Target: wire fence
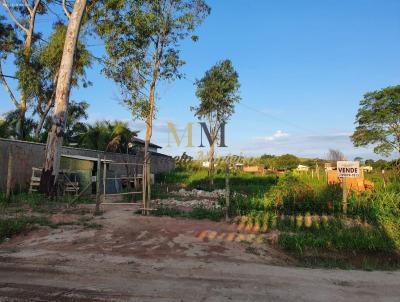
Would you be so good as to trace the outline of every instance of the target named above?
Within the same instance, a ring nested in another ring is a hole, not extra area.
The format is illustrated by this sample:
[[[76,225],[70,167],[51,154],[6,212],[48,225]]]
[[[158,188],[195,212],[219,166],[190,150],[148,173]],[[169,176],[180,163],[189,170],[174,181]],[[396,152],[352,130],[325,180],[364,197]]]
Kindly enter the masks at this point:
[[[102,204],[133,203],[135,200],[134,196],[139,196],[143,193],[142,189],[143,179],[143,164],[123,162],[116,162],[103,160],[102,187],[103,192],[102,199]],[[127,198],[123,197],[127,196]]]

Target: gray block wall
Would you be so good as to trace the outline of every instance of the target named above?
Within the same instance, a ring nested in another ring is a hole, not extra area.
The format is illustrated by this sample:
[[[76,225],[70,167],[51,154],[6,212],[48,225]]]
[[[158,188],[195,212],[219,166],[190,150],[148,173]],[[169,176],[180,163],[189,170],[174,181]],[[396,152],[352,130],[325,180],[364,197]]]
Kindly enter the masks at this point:
[[[4,192],[6,187],[8,164],[8,154],[10,146],[13,154],[13,174],[12,183],[14,190],[21,192],[28,190],[33,167],[43,167],[45,147],[44,144],[13,140],[0,138],[0,192]],[[125,162],[143,164],[143,152],[136,155],[131,155],[116,153],[112,153],[86,149],[67,147],[62,147],[62,154],[69,155],[77,155],[97,158],[98,154],[103,158],[117,162]],[[173,170],[175,166],[175,162],[172,157],[159,153],[152,153],[151,158],[151,173],[156,174]],[[124,165],[112,165],[112,170],[123,173],[126,169]],[[138,173],[142,173],[139,167]]]

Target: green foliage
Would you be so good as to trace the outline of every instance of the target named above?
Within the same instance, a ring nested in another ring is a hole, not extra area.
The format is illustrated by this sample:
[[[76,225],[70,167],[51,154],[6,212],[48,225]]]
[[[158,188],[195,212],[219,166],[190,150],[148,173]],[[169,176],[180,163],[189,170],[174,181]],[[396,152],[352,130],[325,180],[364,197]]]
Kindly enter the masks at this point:
[[[185,218],[200,219],[207,219],[215,221],[221,220],[224,216],[222,209],[210,209],[202,207],[196,207],[192,209],[192,210],[188,212],[184,211],[174,208],[165,207],[161,207],[151,212],[152,215],[157,216],[165,216]]]
[[[9,34],[4,42],[14,41],[15,43],[9,47],[5,43],[0,52],[0,58],[8,50],[13,52],[15,57],[16,73],[16,78],[18,78],[18,88],[27,103],[25,109],[25,105],[21,103],[19,107],[12,117],[12,121],[7,121],[7,131],[2,133],[2,137],[19,137],[28,140],[34,140],[38,139],[35,135],[35,129],[42,125],[41,120],[44,121],[49,111],[54,105],[54,99],[59,67],[60,66],[66,32],[66,26],[59,22],[54,25],[53,30],[48,39],[48,43],[40,43],[40,35],[34,35],[33,43],[31,48],[29,57],[26,56],[26,50],[16,39],[14,30]],[[76,54],[74,62],[74,71],[72,75],[72,86],[78,86],[79,82],[82,82],[82,86],[86,87],[91,84],[86,78],[86,69],[91,66],[91,56],[81,41],[78,41]],[[33,108],[32,117],[21,119],[21,112],[25,115],[28,108]],[[4,31],[9,30],[9,25],[5,26],[0,22],[0,41],[4,38],[2,35]],[[38,140],[46,141],[47,129]],[[22,125],[22,133],[17,129],[17,125]],[[76,111],[76,107],[72,109]]]
[[[53,27],[53,31],[49,38],[49,43],[38,49],[38,56],[45,72],[44,78],[53,79],[58,72],[62,56],[67,28],[66,24],[60,23],[56,23]],[[81,79],[84,87],[85,87],[91,83],[86,81],[86,69],[92,67],[92,61],[90,52],[86,48],[82,41],[78,41],[76,53],[74,59],[74,65],[72,77],[71,86],[77,86]]]
[[[218,208],[219,209],[215,208],[210,209],[202,207],[195,207],[191,210],[193,211],[188,212],[188,216],[189,218],[200,219],[207,219],[215,221],[219,221],[224,217],[224,213],[222,209]]]
[[[0,193],[0,206],[6,207],[11,205],[16,206],[21,208],[26,205],[33,209],[37,211],[41,211],[41,207],[45,208],[49,205],[53,205],[69,203],[77,197],[73,195],[56,196],[52,197],[48,197],[42,194],[36,193],[28,194],[30,193],[26,193],[12,194],[10,200],[5,199],[5,194]],[[87,203],[93,203],[93,200],[87,197],[81,197],[75,202],[80,204]]]
[[[209,190],[220,189],[225,189],[225,174],[221,173],[214,176],[214,187],[211,188],[209,182],[208,171],[204,169],[199,169],[197,170],[177,170],[167,173],[163,173],[156,175],[156,181],[171,187],[193,189]],[[273,175],[269,175],[265,176],[248,174],[235,174],[230,177],[230,183],[232,191],[254,195],[261,195],[277,182],[277,177]]]
[[[0,60],[6,59],[9,53],[12,53],[15,49],[15,48],[20,46],[21,42],[18,38],[14,30],[13,29],[12,25],[5,23],[4,24],[5,18],[5,17],[1,15],[0,16]]]
[[[196,96],[200,99],[200,104],[198,107],[192,108],[198,118],[208,118],[210,129],[211,129],[210,133],[216,135],[220,127],[221,123],[226,122],[234,112],[234,105],[240,101],[239,91],[240,85],[238,79],[238,74],[234,69],[232,62],[229,60],[225,60],[219,62],[206,72],[202,79],[196,81]]]
[[[286,154],[284,155],[275,157],[272,162],[272,164],[273,168],[274,168],[281,171],[291,170],[295,169],[299,165],[300,161],[296,156],[290,154]]]
[[[128,106],[135,118],[146,119],[149,115],[149,91],[154,91],[157,80],[173,80],[182,76],[179,69],[185,62],[180,58],[179,47],[180,41],[188,37],[210,12],[209,8],[203,0],[174,0],[170,1],[158,0],[108,0],[99,2],[93,14],[96,31],[105,42],[107,55],[105,62],[104,74],[115,81],[121,88],[123,96],[123,102]]]
[[[54,227],[54,226],[47,218],[41,217],[33,217],[35,216],[30,217],[20,216],[22,217],[8,218],[0,218],[0,242],[7,238],[11,238],[13,236],[23,232],[28,231],[32,229],[37,225],[47,226]]]
[[[304,174],[300,175],[288,174],[280,178],[276,186],[272,186],[263,196],[248,197],[237,195],[232,196],[231,205],[229,212],[231,216],[243,215],[239,222],[252,229],[255,227],[263,232],[278,228],[282,233],[279,238],[279,244],[284,248],[301,254],[306,250],[334,251],[350,252],[393,253],[400,250],[400,180],[393,178],[386,187],[376,185],[376,191],[350,194],[346,219],[342,209],[341,187],[335,186],[327,186],[325,177],[318,180]]]
[[[298,167],[299,163],[310,167],[314,167],[317,162],[320,167],[324,165],[324,161],[319,159],[301,159],[291,154],[286,154],[278,156],[265,154],[259,158],[258,163],[264,165],[266,168],[281,171],[290,171]]]
[[[80,102],[70,101],[67,111],[67,117],[63,143],[65,145],[76,145],[80,144],[83,136],[88,130],[87,128],[88,126],[81,120],[87,120],[88,116],[87,109],[88,111],[89,105],[87,102]],[[51,126],[52,122],[51,117],[48,117],[44,125],[44,130],[41,134],[39,140],[44,143],[47,141],[47,136]]]
[[[0,137],[5,138],[14,138],[18,137],[17,126],[20,120],[19,110],[15,110],[4,113],[4,119],[0,121]],[[37,122],[32,118],[27,117],[29,118],[25,118],[24,122],[22,125],[26,140],[34,140],[34,131],[37,126]]]
[[[368,252],[376,253],[377,252],[384,252],[389,253],[395,251],[395,246],[393,242],[383,231],[378,228],[371,228],[360,226],[346,227],[341,222],[333,221],[320,228],[312,227],[306,231],[302,231],[295,233],[288,233],[284,232],[279,235],[278,243],[282,248],[302,254],[308,249],[316,249],[325,251]]]
[[[283,213],[304,213],[308,212],[319,213],[336,213],[340,212],[341,206],[341,190],[339,186],[326,186],[326,180],[323,176],[319,181],[318,179],[305,176],[297,176],[294,174],[287,174],[279,178],[278,184],[263,196],[263,201],[266,208],[276,210]]]
[[[379,225],[382,230],[391,240],[400,251],[400,182],[391,184],[387,189],[380,189],[375,192],[363,194],[355,197],[354,202],[365,206],[368,214],[366,217],[367,220],[376,225]]]
[[[87,125],[87,129],[81,135],[79,142],[80,147],[97,150],[105,151],[126,153],[129,149],[129,144],[133,143],[132,139],[137,136],[138,131],[131,130],[126,122],[116,121],[112,122],[106,121],[98,121],[91,125]],[[135,147],[133,144],[133,150]]]
[[[374,152],[379,154],[388,155],[393,151],[400,152],[400,86],[391,86],[378,91],[370,92],[364,95],[364,99],[360,103],[360,108],[357,114],[356,119],[357,126],[355,131],[351,138],[356,147],[371,145],[370,144],[374,145]]]

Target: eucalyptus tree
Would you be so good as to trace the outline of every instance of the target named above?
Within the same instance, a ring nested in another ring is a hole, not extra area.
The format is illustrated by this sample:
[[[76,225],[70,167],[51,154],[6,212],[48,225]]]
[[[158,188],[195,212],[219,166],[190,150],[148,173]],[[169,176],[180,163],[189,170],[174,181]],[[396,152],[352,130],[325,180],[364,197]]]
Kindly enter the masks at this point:
[[[62,57],[58,75],[55,97],[55,105],[52,118],[52,125],[47,140],[44,165],[41,177],[40,187],[40,191],[49,195],[54,193],[55,185],[58,176],[61,152],[61,148],[65,131],[67,119],[67,115],[74,63],[75,57],[81,25],[87,2],[86,0],[76,0],[73,6],[73,10],[69,16],[69,21],[66,33]]]
[[[240,85],[238,79],[239,77],[230,60],[223,60],[216,64],[211,69],[207,71],[202,79],[196,81],[195,85],[197,86],[196,95],[200,102],[199,106],[192,108],[196,117],[200,119],[206,119],[208,124],[210,137],[211,141],[209,155],[209,167],[210,185],[213,186],[214,161],[215,153],[215,145],[222,125],[227,122],[233,113],[235,104],[240,101],[239,91]]]
[[[121,88],[123,101],[131,111],[134,118],[144,119],[146,123],[146,131],[144,157],[144,204],[147,209],[150,198],[150,157],[149,146],[152,135],[154,114],[156,110],[155,98],[158,81],[169,81],[180,79],[183,75],[180,71],[180,67],[185,63],[180,57],[180,41],[190,36],[194,42],[198,37],[192,34],[196,28],[210,12],[209,6],[202,0],[106,0],[101,2],[94,15],[94,19],[98,33],[105,42],[107,55],[105,59],[104,74],[114,80]]]
[[[10,97],[11,101],[18,107],[18,101],[7,81],[6,77],[3,73],[2,66],[2,62],[7,59],[8,56],[13,53],[16,48],[18,48],[21,43],[12,26],[12,25],[5,22],[6,18],[0,14],[0,80],[5,88]]]
[[[55,95],[60,65],[67,28],[63,23],[58,22],[54,24],[52,32],[47,43],[37,49],[34,56],[35,66],[38,76],[31,81],[30,85],[32,92],[32,97],[35,98],[34,104],[35,112],[39,118],[35,132],[35,136],[38,138],[48,115],[54,106],[55,100]],[[92,62],[91,55],[82,42],[78,40],[73,67],[73,71],[71,81],[71,87],[75,87],[81,84],[84,88],[92,83],[86,79],[86,69],[91,66]]]
[[[6,0],[2,0],[2,4],[17,29],[23,33],[23,43],[22,47],[14,50],[16,58],[16,64],[18,69],[17,76],[19,83],[19,88],[21,96],[18,101],[16,95],[10,88],[10,86],[4,78],[2,78],[2,82],[8,93],[12,101],[19,113],[18,134],[19,138],[24,138],[25,134],[23,131],[24,127],[23,125],[28,107],[28,103],[29,93],[28,88],[30,82],[35,75],[31,67],[31,55],[33,45],[38,36],[35,32],[36,19],[37,15],[45,13],[46,9],[46,1],[42,0],[22,1],[21,5],[15,5]]]

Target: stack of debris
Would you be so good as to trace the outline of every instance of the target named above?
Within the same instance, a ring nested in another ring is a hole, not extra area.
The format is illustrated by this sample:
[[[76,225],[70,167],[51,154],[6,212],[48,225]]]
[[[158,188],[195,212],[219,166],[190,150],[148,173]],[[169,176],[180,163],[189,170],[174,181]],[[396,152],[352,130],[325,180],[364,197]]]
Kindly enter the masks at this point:
[[[189,208],[201,207],[209,209],[213,209],[221,207],[220,206],[217,201],[208,199],[204,199],[184,200],[178,200],[171,198],[167,198],[169,199],[158,199],[152,200],[153,206],[154,207],[158,208],[159,207],[165,207],[184,208],[191,209]]]
[[[194,189],[190,191],[188,191],[184,189],[180,189],[179,191],[174,191],[170,193],[173,195],[175,195],[187,197],[192,197],[203,198],[216,199],[220,197],[221,196],[225,196],[225,190],[215,190],[211,192],[200,190]]]

